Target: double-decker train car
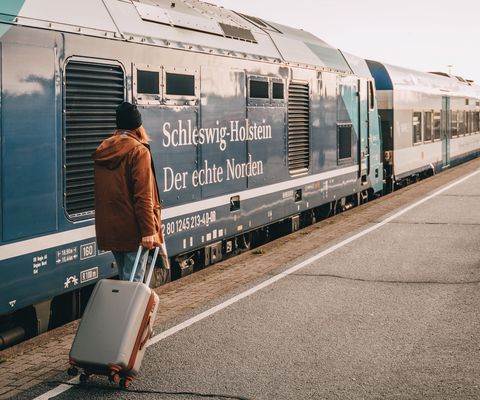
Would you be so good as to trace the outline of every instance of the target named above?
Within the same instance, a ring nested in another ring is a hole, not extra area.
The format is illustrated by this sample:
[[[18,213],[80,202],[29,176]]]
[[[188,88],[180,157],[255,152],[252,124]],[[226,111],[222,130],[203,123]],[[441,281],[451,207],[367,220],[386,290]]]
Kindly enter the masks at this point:
[[[480,144],[480,88],[465,79],[443,73],[425,73],[368,60],[367,62],[375,80],[379,112],[382,123],[383,164],[385,169],[386,187],[390,190],[422,175],[428,175],[478,156]]]
[[[0,3],[1,95],[1,141],[0,344],[1,348],[80,316],[93,284],[99,279],[117,275],[112,255],[97,248],[95,237],[92,151],[115,129],[115,109],[124,99],[136,103],[141,110],[145,126],[152,139],[151,148],[161,194],[164,232],[176,277],[215,262],[281,228],[291,231],[311,222],[326,209],[358,203],[383,189],[380,132],[372,77],[365,61],[340,52],[309,33],[226,10],[197,0],[84,0],[10,0]]]

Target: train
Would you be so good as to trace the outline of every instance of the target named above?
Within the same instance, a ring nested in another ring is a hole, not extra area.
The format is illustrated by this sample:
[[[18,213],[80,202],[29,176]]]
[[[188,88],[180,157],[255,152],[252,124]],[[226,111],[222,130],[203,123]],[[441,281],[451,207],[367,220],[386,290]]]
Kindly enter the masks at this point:
[[[276,237],[281,233],[293,232],[320,219],[477,156],[480,150],[480,88],[470,81],[446,74],[419,72],[364,59],[338,49],[307,32],[196,0],[10,0],[0,3],[1,94],[0,187],[0,349],[80,317],[94,284],[100,279],[116,277],[117,271],[112,254],[99,249],[95,239],[93,162],[90,154],[115,130],[115,109],[123,100],[137,104],[143,116],[144,125],[151,138],[151,149],[161,196],[163,228],[172,267],[170,276],[162,268],[155,272],[157,285],[183,276]]]

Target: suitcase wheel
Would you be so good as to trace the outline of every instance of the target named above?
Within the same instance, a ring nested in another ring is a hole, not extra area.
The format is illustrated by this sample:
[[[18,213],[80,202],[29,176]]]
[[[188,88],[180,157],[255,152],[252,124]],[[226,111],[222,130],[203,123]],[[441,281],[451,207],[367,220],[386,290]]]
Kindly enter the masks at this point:
[[[80,376],[80,381],[81,383],[85,383],[89,380],[90,374],[82,373]]]
[[[78,370],[75,366],[71,366],[67,371],[67,374],[70,376],[77,376],[78,374]]]
[[[112,373],[109,377],[109,381],[112,383],[119,384],[121,380],[121,378],[118,373]]]
[[[133,380],[132,378],[128,377],[124,378],[122,378],[119,383],[119,387],[122,389],[128,389],[128,388],[131,384]]]

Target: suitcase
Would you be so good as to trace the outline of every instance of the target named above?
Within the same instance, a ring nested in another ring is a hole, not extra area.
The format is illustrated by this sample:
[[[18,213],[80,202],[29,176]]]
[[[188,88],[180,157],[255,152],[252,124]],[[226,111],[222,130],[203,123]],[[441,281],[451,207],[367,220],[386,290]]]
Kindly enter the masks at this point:
[[[77,375],[79,367],[84,370],[79,379],[82,383],[87,381],[90,376],[94,374],[108,376],[110,381],[118,383],[121,388],[127,388],[138,373],[143,359],[147,343],[153,331],[153,326],[159,303],[159,297],[149,286],[158,254],[159,248],[155,248],[146,283],[133,281],[142,250],[140,245],[132,272],[130,281],[123,281],[103,279],[96,284],[86,308],[70,351],[70,367],[68,371],[69,375]],[[162,249],[165,256],[167,251],[162,243]]]

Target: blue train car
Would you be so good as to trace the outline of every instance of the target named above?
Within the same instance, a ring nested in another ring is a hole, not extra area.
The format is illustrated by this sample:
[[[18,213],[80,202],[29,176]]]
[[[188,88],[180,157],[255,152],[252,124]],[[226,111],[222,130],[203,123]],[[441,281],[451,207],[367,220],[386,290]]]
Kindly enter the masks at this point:
[[[368,65],[375,79],[379,109],[382,125],[384,155],[382,160],[385,168],[386,186],[390,191],[420,176],[431,175],[444,169],[478,156],[480,152],[480,88],[472,82],[456,76],[450,76],[444,73],[426,73],[368,60]]]
[[[291,231],[314,221],[324,210],[360,203],[384,188],[380,130],[373,80],[365,60],[340,52],[309,33],[193,0],[172,1],[154,0],[129,1],[111,0],[7,0],[0,4],[1,91],[1,140],[0,343],[3,347],[80,315],[93,285],[98,279],[117,275],[112,255],[97,248],[95,239],[92,152],[115,128],[115,107],[126,99],[139,105],[151,142],[161,195],[164,231],[176,277],[206,266],[267,235],[272,223]]]

